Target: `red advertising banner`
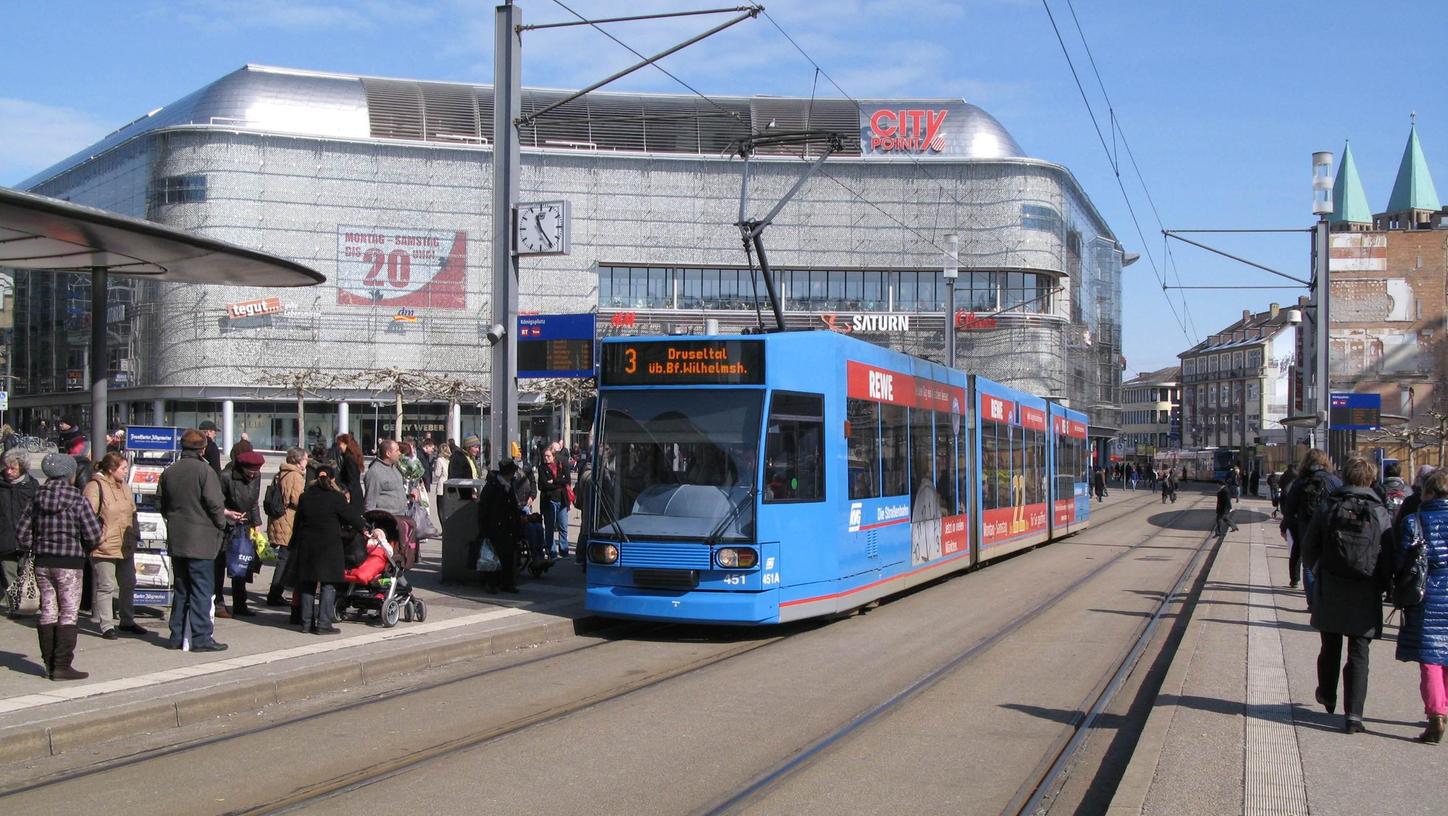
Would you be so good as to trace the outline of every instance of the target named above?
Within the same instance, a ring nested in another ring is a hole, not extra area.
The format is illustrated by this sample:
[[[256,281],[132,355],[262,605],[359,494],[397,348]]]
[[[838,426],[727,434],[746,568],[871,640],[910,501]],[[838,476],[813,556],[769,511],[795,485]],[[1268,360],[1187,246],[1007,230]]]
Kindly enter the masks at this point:
[[[847,361],[847,396],[853,398],[964,415],[965,389],[938,382],[932,381],[854,361]]]
[[[1075,503],[1074,498],[1067,500],[1059,500],[1054,503],[1054,522],[1056,526],[1064,526],[1073,522],[1075,515]]]
[[[466,304],[467,233],[462,231],[421,230],[339,226],[336,277],[339,305],[428,308],[439,309],[464,309]]]
[[[1069,424],[1069,436],[1073,438],[1087,439],[1087,427],[1085,423],[1072,420]]]
[[[942,518],[942,557],[965,551],[969,548],[968,531],[969,527],[967,515],[946,516]]]
[[[1014,420],[1014,402],[1001,399],[983,392],[980,394],[981,406],[981,419],[1003,424],[1011,424]]]
[[[1044,502],[1020,507],[1008,507],[982,511],[983,530],[982,537],[982,549],[1025,534],[1045,530],[1047,526],[1047,506]]]
[[[1046,429],[1046,415],[1044,411],[1026,406],[1020,406],[1020,423],[1024,428],[1043,431]]]

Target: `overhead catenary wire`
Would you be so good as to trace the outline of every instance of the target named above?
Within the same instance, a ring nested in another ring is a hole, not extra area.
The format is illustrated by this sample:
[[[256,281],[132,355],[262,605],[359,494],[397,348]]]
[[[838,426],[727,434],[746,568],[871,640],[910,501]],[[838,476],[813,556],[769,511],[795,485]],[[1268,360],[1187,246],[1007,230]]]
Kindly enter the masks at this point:
[[[1105,154],[1112,167],[1114,176],[1135,229],[1142,243],[1142,248],[1170,310],[1184,337],[1190,343],[1194,343],[1186,322],[1178,312],[1175,303],[1167,292],[1167,284],[1149,247],[1135,210],[1120,174],[1118,164],[1113,158],[1112,150],[1107,144],[1094,110],[1049,4],[1049,0],[1041,0],[1066,61]],[[1183,296],[1183,309],[1187,302]]]

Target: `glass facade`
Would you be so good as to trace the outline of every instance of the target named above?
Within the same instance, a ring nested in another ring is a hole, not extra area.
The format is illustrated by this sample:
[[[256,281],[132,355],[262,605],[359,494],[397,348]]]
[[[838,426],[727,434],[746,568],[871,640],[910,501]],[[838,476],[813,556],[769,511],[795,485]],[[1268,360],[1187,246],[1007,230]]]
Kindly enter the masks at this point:
[[[603,265],[598,268],[599,307],[606,309],[746,310],[767,301],[767,292],[759,273],[741,268],[642,267]],[[776,269],[777,283],[786,311],[821,312],[855,311],[944,312],[947,289],[940,270],[832,270]],[[956,308],[978,313],[1005,311],[1026,314],[1053,314],[1054,277],[1037,272],[962,272],[956,282]]]

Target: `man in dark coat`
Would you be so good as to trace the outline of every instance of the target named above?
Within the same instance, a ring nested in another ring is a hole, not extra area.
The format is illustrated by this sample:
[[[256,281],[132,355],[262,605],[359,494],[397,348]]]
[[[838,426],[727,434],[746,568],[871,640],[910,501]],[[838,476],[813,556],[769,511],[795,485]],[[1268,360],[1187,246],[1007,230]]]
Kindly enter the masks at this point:
[[[1224,537],[1228,531],[1238,531],[1238,526],[1232,521],[1233,501],[1230,486],[1223,481],[1219,481],[1216,496],[1216,520],[1214,526],[1214,534],[1220,537]]]
[[[222,544],[222,532],[226,525],[225,506],[219,476],[202,457],[207,438],[199,431],[189,428],[181,437],[182,457],[163,472],[158,483],[156,498],[157,505],[167,525],[167,547],[171,556],[175,588],[170,620],[169,648],[182,648],[186,626],[190,626],[190,647],[192,651],[222,651],[227,645],[215,641],[210,613],[214,579],[214,562]]]
[[[5,453],[0,479],[0,603],[7,604],[6,615],[11,618],[17,617],[19,610],[11,602],[8,590],[18,582],[18,551],[16,531],[24,510],[32,503],[39,486],[34,478],[28,475],[28,458],[23,449]]]
[[[519,541],[523,535],[523,514],[514,496],[513,483],[518,470],[517,462],[510,458],[501,461],[497,470],[490,473],[481,494],[479,511],[480,535],[490,541],[501,565],[499,571],[483,574],[485,591],[516,593],[516,555]]]
[[[447,479],[469,479],[478,480],[484,478],[478,464],[478,457],[481,451],[481,441],[477,435],[467,435],[463,440],[460,447],[450,457],[447,475]]]
[[[354,531],[360,532],[369,528],[364,518],[346,499],[336,481],[337,468],[329,463],[324,463],[317,469],[317,479],[302,492],[296,511],[285,582],[296,587],[299,600],[302,632],[312,631],[320,635],[337,634],[340,630],[333,626],[336,586],[344,582],[345,563],[344,542],[352,537]],[[317,607],[315,619],[313,613],[314,601]],[[344,533],[344,525],[352,529]]]
[[[1363,458],[1350,459],[1343,468],[1344,486],[1334,493],[1327,509],[1313,518],[1303,543],[1303,562],[1316,576],[1310,624],[1320,632],[1321,648],[1317,661],[1317,701],[1331,714],[1337,702],[1338,676],[1344,637],[1348,642],[1348,658],[1342,670],[1346,733],[1363,732],[1362,718],[1369,677],[1369,648],[1372,640],[1381,636],[1383,627],[1382,596],[1390,577],[1394,538],[1391,514],[1372,488],[1377,475],[1377,467]],[[1344,503],[1365,507],[1372,518],[1361,559],[1377,564],[1372,578],[1352,575],[1338,562],[1335,550],[1359,537],[1336,536]]]
[[[205,435],[205,445],[203,458],[219,476],[221,470],[221,459],[219,449],[215,441],[219,429],[212,420],[203,420],[197,429]]]

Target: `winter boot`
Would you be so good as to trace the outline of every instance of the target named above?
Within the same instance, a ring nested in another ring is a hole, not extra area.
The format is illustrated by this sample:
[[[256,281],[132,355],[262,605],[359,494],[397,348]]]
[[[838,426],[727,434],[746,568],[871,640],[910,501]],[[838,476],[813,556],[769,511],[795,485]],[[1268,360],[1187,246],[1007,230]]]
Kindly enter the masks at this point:
[[[231,591],[232,595],[232,614],[236,617],[251,617],[257,614],[250,609],[248,602],[247,584],[245,579],[232,579]]]
[[[51,679],[56,681],[79,680],[87,678],[89,673],[75,670],[72,667],[78,634],[78,628],[76,624],[58,626],[56,630],[53,669],[51,673]]]
[[[1429,717],[1427,729],[1418,737],[1418,741],[1429,744],[1439,744],[1448,730],[1448,716],[1442,715],[1433,715]]]
[[[53,671],[57,624],[38,624],[37,632],[41,654],[47,678],[51,677]]]

